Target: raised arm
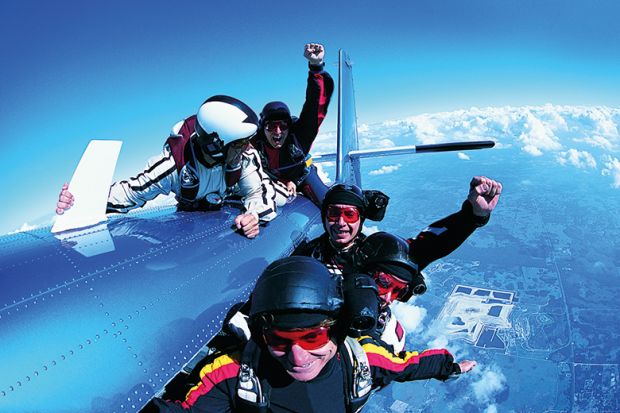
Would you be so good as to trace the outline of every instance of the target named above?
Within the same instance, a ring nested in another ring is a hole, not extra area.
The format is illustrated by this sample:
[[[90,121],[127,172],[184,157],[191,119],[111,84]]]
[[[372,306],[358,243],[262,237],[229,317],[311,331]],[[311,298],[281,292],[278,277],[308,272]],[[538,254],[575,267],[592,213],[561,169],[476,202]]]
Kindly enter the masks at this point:
[[[488,222],[491,213],[497,205],[502,189],[501,183],[483,176],[476,176],[471,179],[468,196],[460,211],[433,223],[414,238],[408,240],[410,245],[409,256],[418,264],[420,271],[432,262],[453,252],[479,227],[483,226]]]
[[[326,115],[334,87],[334,82],[330,75],[324,70],[324,48],[321,44],[309,43],[304,46],[304,55],[309,63],[309,74],[307,82],[306,97],[300,116],[294,126],[294,131],[305,151],[307,154],[318,132],[321,124]]]

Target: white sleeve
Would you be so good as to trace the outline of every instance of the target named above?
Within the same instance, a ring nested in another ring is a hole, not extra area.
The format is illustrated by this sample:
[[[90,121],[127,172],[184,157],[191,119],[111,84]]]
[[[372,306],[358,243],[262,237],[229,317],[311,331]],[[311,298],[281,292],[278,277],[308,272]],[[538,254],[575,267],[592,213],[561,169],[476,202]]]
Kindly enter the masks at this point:
[[[109,213],[113,212],[124,213],[136,208],[142,207],[146,202],[155,198],[161,194],[166,195],[175,190],[175,185],[177,185],[178,175],[174,160],[167,145],[161,155],[154,157],[149,160],[145,169],[137,175],[129,179],[114,183],[110,188],[110,192],[108,197],[107,212]]]
[[[286,191],[280,187],[276,186],[262,168],[259,156],[254,148],[250,148],[242,154],[241,169],[241,176],[238,183],[235,188],[234,192],[242,197],[245,209],[249,213],[256,213],[261,222],[268,222],[275,218],[277,214],[277,207],[285,204],[287,197]]]

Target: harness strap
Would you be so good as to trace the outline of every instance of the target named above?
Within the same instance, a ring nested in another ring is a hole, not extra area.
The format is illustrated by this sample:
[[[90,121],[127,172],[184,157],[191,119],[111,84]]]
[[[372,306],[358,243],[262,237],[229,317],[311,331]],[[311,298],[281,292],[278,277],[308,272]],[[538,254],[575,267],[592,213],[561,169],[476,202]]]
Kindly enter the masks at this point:
[[[246,345],[242,354],[240,368],[236,388],[236,406],[235,411],[253,413],[268,413],[269,409],[268,384],[259,380],[255,372],[254,368],[258,363],[260,356],[260,349],[252,339]]]
[[[369,393],[372,388],[372,377],[368,357],[361,345],[355,338],[347,337],[345,340],[345,346],[350,354],[351,360],[354,360],[353,379],[354,379],[353,394],[354,397],[363,397],[369,394]]]
[[[345,357],[345,364],[350,364],[346,369],[350,379],[350,383],[345,382],[347,394],[347,413],[356,413],[360,411],[367,402],[371,394],[372,386],[372,378],[369,361],[366,353],[358,341],[354,338],[350,337],[346,337],[344,344],[348,357]]]

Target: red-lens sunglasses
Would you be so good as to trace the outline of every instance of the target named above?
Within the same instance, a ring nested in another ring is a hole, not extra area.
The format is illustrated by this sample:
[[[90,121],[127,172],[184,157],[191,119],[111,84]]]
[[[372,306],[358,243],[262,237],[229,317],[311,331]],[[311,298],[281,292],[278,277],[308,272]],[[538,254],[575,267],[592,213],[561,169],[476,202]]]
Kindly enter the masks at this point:
[[[357,208],[352,206],[348,207],[339,207],[331,205],[327,207],[327,219],[332,222],[340,220],[341,215],[345,222],[351,224],[357,222],[360,218],[360,213]]]
[[[280,131],[284,131],[288,130],[289,127],[287,122],[285,121],[271,121],[266,123],[265,128],[270,132],[274,132],[279,127]]]
[[[379,292],[380,296],[391,292],[393,297],[397,298],[401,298],[407,293],[409,289],[409,285],[408,283],[395,278],[393,275],[386,273],[382,271],[376,271],[371,275],[377,285]]]
[[[329,342],[330,338],[329,334],[330,326],[320,326],[311,328],[288,330],[283,330],[272,327],[266,328],[263,332],[263,336],[266,344],[274,350],[279,351],[287,351],[295,343],[305,350],[314,350],[324,346]]]

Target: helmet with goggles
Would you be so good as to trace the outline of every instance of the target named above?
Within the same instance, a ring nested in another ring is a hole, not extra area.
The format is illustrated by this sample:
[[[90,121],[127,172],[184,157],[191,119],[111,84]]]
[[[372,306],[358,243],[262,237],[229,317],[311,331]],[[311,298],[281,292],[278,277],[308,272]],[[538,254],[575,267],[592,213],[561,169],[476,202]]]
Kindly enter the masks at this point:
[[[362,190],[357,186],[353,184],[343,184],[339,183],[331,186],[328,191],[327,191],[323,201],[321,210],[323,221],[327,216],[328,208],[332,205],[340,204],[341,205],[349,205],[355,207],[359,212],[359,218],[363,221],[365,218],[365,211],[368,205],[367,201]]]
[[[277,343],[278,337],[266,337],[264,332],[274,330],[283,331],[313,328],[316,334],[326,333],[337,320],[339,327],[338,332],[356,336],[374,327],[376,322],[378,306],[377,289],[372,280],[365,274],[354,274],[343,283],[339,277],[334,277],[322,263],[311,257],[294,256],[278,260],[269,265],[258,279],[251,297],[250,318],[256,333],[260,333],[267,339],[271,338]],[[286,334],[279,334],[281,340],[291,340]]]
[[[331,186],[327,192],[324,198],[321,209],[323,222],[328,215],[330,205],[340,204],[353,206],[358,209],[362,225],[365,219],[369,219],[373,221],[382,221],[390,198],[379,190],[362,190],[358,185],[338,183]]]
[[[251,108],[241,101],[233,97],[222,95],[217,95],[209,98],[200,106],[196,116],[195,130],[200,145],[203,150],[215,159],[219,159],[224,157],[224,147],[233,142],[241,140],[247,140],[254,136],[258,129],[258,118],[255,112]]]
[[[292,124],[292,119],[289,108],[284,102],[278,101],[274,101],[266,104],[263,108],[260,114],[260,128],[267,127],[269,122],[284,122],[287,128]]]
[[[394,276],[407,282],[409,287],[399,298],[400,301],[407,301],[413,295],[422,295],[426,290],[426,286],[423,275],[418,269],[418,265],[409,257],[409,244],[403,238],[384,232],[371,233],[362,243],[359,250],[359,261],[360,267],[364,272],[371,273],[378,271]]]

